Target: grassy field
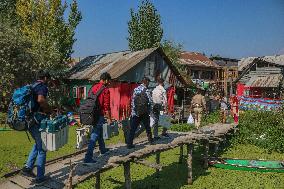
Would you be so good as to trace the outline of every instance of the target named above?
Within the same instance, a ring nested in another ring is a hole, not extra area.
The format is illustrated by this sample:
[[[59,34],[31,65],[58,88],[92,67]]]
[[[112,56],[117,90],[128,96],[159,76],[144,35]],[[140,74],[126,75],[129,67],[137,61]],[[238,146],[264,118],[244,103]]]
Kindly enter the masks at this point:
[[[138,189],[158,188],[162,189],[195,188],[265,188],[284,188],[284,174],[278,173],[266,173],[250,172],[226,170],[211,167],[207,170],[204,170],[201,166],[200,157],[202,149],[197,146],[194,151],[193,172],[194,182],[192,186],[186,185],[187,177],[186,159],[182,164],[178,164],[179,152],[178,148],[161,154],[161,163],[165,166],[161,172],[159,178],[156,179],[155,170],[141,165],[132,164],[131,169],[131,175],[133,182],[133,188]],[[11,170],[22,167],[26,159],[32,145],[28,140],[25,133],[12,131],[0,132],[0,174],[1,176]],[[236,158],[257,159],[284,160],[284,154],[276,153],[269,153],[255,146],[237,144],[226,149],[220,156]],[[122,167],[118,167],[102,174],[101,182],[102,188],[109,189],[111,188],[122,189],[124,182],[123,171]],[[76,140],[75,135],[75,128],[70,127],[70,139],[68,144],[56,152],[48,152],[47,158],[50,159],[74,152],[75,152],[75,144]],[[77,186],[77,189],[85,189],[92,188],[94,185],[95,179],[91,179]],[[121,133],[120,135],[111,139],[106,141],[106,144],[116,143],[125,141]],[[154,161],[154,157],[150,157],[148,161]]]

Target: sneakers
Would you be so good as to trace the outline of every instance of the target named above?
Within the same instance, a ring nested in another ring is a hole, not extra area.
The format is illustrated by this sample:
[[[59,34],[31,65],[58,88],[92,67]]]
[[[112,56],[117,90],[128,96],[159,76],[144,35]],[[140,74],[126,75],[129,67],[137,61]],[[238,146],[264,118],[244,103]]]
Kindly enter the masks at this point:
[[[35,179],[34,183],[35,183],[36,186],[38,186],[42,185],[47,182],[50,178],[49,176],[44,176],[44,177],[39,179]]]
[[[32,169],[25,167],[23,167],[20,173],[25,176],[33,178],[36,178],[36,176],[33,172]]]

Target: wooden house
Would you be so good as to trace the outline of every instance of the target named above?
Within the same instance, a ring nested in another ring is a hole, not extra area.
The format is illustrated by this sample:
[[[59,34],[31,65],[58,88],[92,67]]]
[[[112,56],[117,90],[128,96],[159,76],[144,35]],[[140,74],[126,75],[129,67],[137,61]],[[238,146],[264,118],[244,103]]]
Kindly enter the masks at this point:
[[[250,57],[241,59],[238,63],[239,74],[240,74],[238,78],[235,82],[237,83],[237,96],[243,96],[255,98],[271,98],[275,99],[280,97],[283,90],[284,59],[284,55],[275,55],[277,56],[254,57]]]
[[[72,105],[77,106],[87,97],[88,92],[94,83],[98,82],[101,74],[105,72],[109,72],[113,80],[113,81],[110,87],[112,117],[118,119],[129,116],[130,110],[130,101],[133,89],[137,86],[144,76],[150,78],[150,88],[154,88],[156,85],[156,78],[160,77],[164,79],[168,90],[170,104],[172,104],[172,112],[173,110],[173,97],[175,88],[190,85],[190,83],[186,82],[163,51],[161,48],[152,48],[134,52],[128,51],[124,51],[104,54],[86,57],[73,67],[70,71],[70,75],[67,81],[69,89],[71,89],[69,95],[69,101]]]
[[[210,61],[211,60],[219,66],[220,66],[220,69],[218,71],[218,86],[220,86],[221,90],[222,93],[226,96],[230,95],[235,94],[236,90],[235,92],[236,85],[235,87],[233,80],[234,82],[238,77],[238,60],[237,59],[225,58],[217,56],[218,57],[210,57]]]
[[[204,55],[200,53],[192,52],[182,52],[180,56],[179,62],[183,65],[183,68],[186,73],[190,76],[193,82],[194,83],[204,88],[208,88],[210,84],[216,83],[218,76],[218,70],[220,67],[215,63]]]

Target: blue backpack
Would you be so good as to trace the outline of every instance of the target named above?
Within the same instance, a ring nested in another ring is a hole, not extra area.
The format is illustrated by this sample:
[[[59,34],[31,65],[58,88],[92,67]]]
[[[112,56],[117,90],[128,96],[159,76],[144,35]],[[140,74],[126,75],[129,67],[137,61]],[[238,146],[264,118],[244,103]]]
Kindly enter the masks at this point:
[[[22,87],[15,90],[12,96],[11,102],[10,102],[8,110],[8,118],[7,122],[10,127],[15,130],[20,131],[27,131],[29,127],[33,125],[35,122],[33,116],[33,109],[35,106],[35,99],[33,90],[36,86],[40,84],[40,82],[38,82],[32,85],[27,85]]]

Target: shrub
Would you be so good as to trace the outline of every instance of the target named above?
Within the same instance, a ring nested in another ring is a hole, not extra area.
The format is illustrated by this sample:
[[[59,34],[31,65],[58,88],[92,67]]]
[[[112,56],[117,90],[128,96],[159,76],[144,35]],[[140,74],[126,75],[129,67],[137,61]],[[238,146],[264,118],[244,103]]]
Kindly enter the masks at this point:
[[[192,130],[192,129],[196,127],[192,124],[182,123],[184,124],[173,124],[170,128],[170,130],[180,132],[188,132]]]
[[[7,114],[2,112],[0,112],[0,124],[6,123]]]
[[[269,150],[270,151],[275,150],[273,151],[284,152],[284,113],[280,112],[269,112],[264,111],[260,112],[256,111],[247,111],[240,115],[239,129],[239,134],[235,140],[236,142],[246,144],[252,144]]]

